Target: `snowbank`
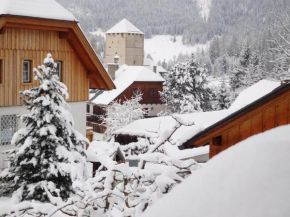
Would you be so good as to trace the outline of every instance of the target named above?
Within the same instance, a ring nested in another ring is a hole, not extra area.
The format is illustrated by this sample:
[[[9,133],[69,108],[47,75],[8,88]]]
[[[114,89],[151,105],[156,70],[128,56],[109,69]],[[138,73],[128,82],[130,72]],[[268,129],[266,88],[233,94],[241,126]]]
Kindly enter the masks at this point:
[[[177,187],[173,189],[171,193],[148,209],[142,217],[160,217],[164,216],[169,217],[183,217],[192,216],[215,217],[265,217],[285,217],[289,216],[290,210],[290,190],[289,186],[290,180],[290,160],[289,156],[290,152],[290,126],[283,126],[250,138],[228,149],[215,157],[206,164],[203,168],[192,175]]]
[[[232,105],[231,105],[230,109],[237,110],[255,101],[274,90],[275,88],[279,87],[281,83],[279,82],[270,81],[266,80],[261,80],[261,81],[242,91]]]

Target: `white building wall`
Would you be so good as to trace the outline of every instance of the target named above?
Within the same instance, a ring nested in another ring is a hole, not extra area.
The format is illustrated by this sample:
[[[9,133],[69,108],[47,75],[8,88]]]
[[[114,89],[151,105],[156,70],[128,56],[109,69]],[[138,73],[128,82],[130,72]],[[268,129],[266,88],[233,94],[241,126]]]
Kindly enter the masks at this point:
[[[69,104],[71,108],[71,113],[74,119],[74,128],[79,132],[85,136],[86,136],[86,102],[71,102]],[[20,116],[28,113],[26,106],[13,106],[9,107],[0,107],[0,116],[5,115],[18,115]],[[7,158],[7,154],[2,154],[2,152],[14,148],[14,146],[10,145],[0,145],[0,170],[6,167],[7,167],[7,162],[5,162],[5,160]],[[19,128],[23,128],[24,124],[19,120]]]

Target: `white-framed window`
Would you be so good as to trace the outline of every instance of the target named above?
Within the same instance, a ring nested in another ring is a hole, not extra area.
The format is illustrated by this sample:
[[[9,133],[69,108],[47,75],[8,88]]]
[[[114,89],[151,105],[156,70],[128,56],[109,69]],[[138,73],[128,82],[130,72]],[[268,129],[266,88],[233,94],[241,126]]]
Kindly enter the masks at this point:
[[[30,83],[31,81],[31,60],[24,60],[23,63],[23,83]]]
[[[14,134],[18,129],[19,121],[19,116],[17,115],[3,115],[1,116],[0,117],[0,145],[7,145],[11,144],[11,140]]]
[[[4,69],[3,65],[3,61],[4,60],[0,59],[0,84],[4,83],[4,78],[3,67]]]
[[[55,61],[56,65],[57,63],[56,71],[56,75],[58,75],[60,81],[62,81],[62,61]]]

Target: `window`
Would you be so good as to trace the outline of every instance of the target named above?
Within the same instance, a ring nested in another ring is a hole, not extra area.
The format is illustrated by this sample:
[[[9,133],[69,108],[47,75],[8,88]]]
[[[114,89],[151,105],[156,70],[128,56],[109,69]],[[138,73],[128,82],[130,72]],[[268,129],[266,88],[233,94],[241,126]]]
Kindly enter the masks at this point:
[[[87,113],[90,113],[90,105],[87,104]]]
[[[17,115],[2,115],[4,116],[0,116],[0,145],[6,145],[11,144],[11,140],[14,134],[18,129],[18,121],[19,119]]]
[[[150,88],[149,91],[149,97],[154,98],[156,97],[156,89],[154,88]]]
[[[138,167],[139,161],[140,160],[129,160],[129,167]]]
[[[4,68],[3,64],[3,60],[1,58],[0,61],[0,84],[4,82],[4,77],[3,68]]]
[[[56,65],[57,63],[56,71],[56,75],[58,75],[59,79],[59,81],[62,81],[62,61],[55,61]]]
[[[212,139],[212,144],[215,146],[221,146],[222,144],[222,136],[219,136]]]
[[[23,63],[23,83],[30,83],[31,81],[31,60],[24,60]]]

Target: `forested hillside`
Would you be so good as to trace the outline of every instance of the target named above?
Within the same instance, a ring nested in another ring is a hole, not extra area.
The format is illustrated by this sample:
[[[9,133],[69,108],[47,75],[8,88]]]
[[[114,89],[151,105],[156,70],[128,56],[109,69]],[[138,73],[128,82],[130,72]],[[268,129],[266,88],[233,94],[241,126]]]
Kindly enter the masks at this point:
[[[205,42],[212,39],[216,35],[221,35],[225,33],[229,34],[244,35],[248,34],[252,35],[264,30],[267,25],[267,19],[270,11],[275,10],[274,3],[279,8],[283,7],[282,1],[264,0],[211,0],[211,4],[209,16],[207,22],[200,14],[200,7],[196,0],[141,0],[139,1],[133,0],[56,0],[60,3],[73,12],[80,21],[83,28],[87,31],[92,31],[101,28],[105,31],[125,17],[146,33],[146,37],[163,34],[180,35],[184,35],[184,43],[192,44],[199,42]],[[202,3],[209,0],[197,0]]]

